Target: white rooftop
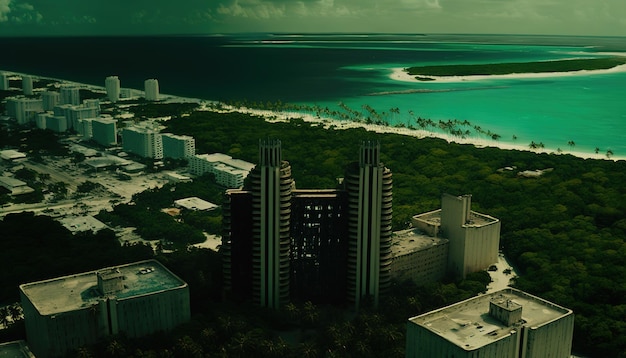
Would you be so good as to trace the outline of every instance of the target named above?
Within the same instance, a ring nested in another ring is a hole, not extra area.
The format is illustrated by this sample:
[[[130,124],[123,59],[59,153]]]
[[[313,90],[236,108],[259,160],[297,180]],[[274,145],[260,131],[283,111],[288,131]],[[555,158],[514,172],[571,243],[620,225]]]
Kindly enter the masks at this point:
[[[4,150],[0,151],[0,158],[7,160],[13,160],[17,159],[26,158],[26,154],[20,152],[15,150]]]
[[[147,260],[124,265],[118,266],[31,283],[21,285],[20,289],[35,307],[41,315],[51,315],[90,307],[98,304],[103,297],[98,288],[97,272],[118,269],[123,277],[123,289],[113,294],[108,294],[108,298],[113,296],[119,300],[169,290],[186,286],[187,284],[172,273],[156,260]]]
[[[522,322],[518,324],[529,327],[539,327],[572,313],[572,311],[540,298],[512,288],[507,288],[490,294],[482,295],[418,316],[409,319],[409,322],[418,325],[435,333],[465,350],[473,350],[491,343],[509,335],[514,330],[518,329],[516,325],[508,326],[489,315],[490,300],[503,301],[509,301],[513,304],[522,306]]]
[[[216,162],[222,163],[226,165],[234,168],[243,170],[248,172],[252,170],[256,165],[239,159],[234,159],[230,156],[226,154],[220,153],[214,153],[212,154],[199,154],[195,156],[206,161],[215,163]]]
[[[193,210],[198,210],[202,211],[207,210],[212,210],[218,207],[217,205],[201,199],[197,197],[191,197],[187,198],[181,199],[175,201],[175,204],[186,209]]]
[[[98,220],[92,216],[81,216],[79,217],[72,217],[62,218],[60,221],[62,225],[72,232],[93,231],[93,232],[98,231],[107,227],[107,225]]]
[[[397,257],[414,252],[423,250],[430,247],[444,244],[448,242],[447,239],[432,237],[422,233],[418,230],[414,229],[408,229],[401,231],[393,232],[392,237],[392,256]]]

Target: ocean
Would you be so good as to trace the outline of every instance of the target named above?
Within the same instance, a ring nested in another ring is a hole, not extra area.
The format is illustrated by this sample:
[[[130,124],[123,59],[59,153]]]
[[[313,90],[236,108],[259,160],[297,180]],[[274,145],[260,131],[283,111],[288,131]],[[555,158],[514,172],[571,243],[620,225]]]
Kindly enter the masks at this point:
[[[370,107],[388,124],[418,127],[417,117],[430,119],[435,123],[451,120],[470,124],[462,127],[467,136],[488,139],[494,134],[498,134],[498,141],[526,146],[532,142],[541,143],[548,149],[587,153],[611,151],[615,156],[626,157],[626,72],[578,76],[514,79],[488,79],[465,82],[406,82],[390,79],[391,69],[425,65],[519,62],[610,56],[609,53],[626,53],[626,37],[569,37],[547,36],[377,34],[238,34],[232,35],[149,37],[120,37],[0,38],[0,69],[103,86],[105,76],[118,75],[123,87],[142,89],[145,78],[158,78],[161,92],[173,95],[223,101],[276,102],[313,106],[341,112],[347,108],[366,117]],[[442,131],[436,125],[427,128],[433,131]],[[482,134],[475,131],[476,126],[482,128]]]

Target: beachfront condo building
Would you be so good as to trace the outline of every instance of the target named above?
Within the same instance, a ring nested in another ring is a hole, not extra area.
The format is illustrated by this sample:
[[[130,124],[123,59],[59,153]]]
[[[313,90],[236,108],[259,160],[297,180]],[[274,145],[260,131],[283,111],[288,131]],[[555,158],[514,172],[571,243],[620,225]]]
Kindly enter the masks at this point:
[[[361,149],[361,161],[353,164],[347,169],[344,189],[326,190],[296,190],[288,162],[280,160],[280,142],[260,142],[260,163],[250,174],[249,182],[240,190],[227,190],[224,208],[224,231],[222,245],[225,287],[227,292],[244,299],[249,298],[258,305],[277,308],[291,299],[333,303],[351,302],[357,309],[365,299],[375,305],[390,282],[391,246],[391,173],[379,160],[379,143],[364,142]],[[279,296],[279,300],[267,301],[266,292],[273,292],[274,297]],[[273,175],[269,175],[268,160],[272,160]],[[274,241],[267,241],[268,233],[274,233]],[[289,273],[285,282],[285,269]],[[280,262],[280,270],[274,267]],[[271,248],[266,245],[273,242]]]
[[[122,143],[124,151],[146,158],[161,159],[163,158],[163,148],[161,135],[158,131],[145,128],[133,127],[127,127],[122,130]]]
[[[415,227],[433,236],[442,237],[449,241],[448,258],[447,264],[449,273],[459,278],[465,278],[467,274],[487,269],[491,265],[498,261],[501,221],[491,216],[479,213],[471,210],[471,195],[454,196],[447,194],[442,194],[442,209],[414,216],[412,222]]]
[[[55,91],[45,91],[41,93],[41,96],[43,104],[43,110],[46,111],[51,111],[55,108],[54,107],[60,104],[60,93]]]
[[[108,336],[121,334],[131,338],[139,337],[162,331],[168,331],[190,319],[189,289],[186,283],[166,268],[155,259],[128,264],[21,285],[20,292],[28,344],[31,350],[38,358],[57,357],[63,356],[80,347],[98,342]]]
[[[197,154],[188,158],[188,167],[190,172],[195,175],[203,175],[207,173],[213,174],[217,183],[227,188],[240,188],[244,185],[244,180],[255,166],[254,164],[239,159],[235,159],[228,155],[220,153],[215,153],[211,154]]]
[[[22,78],[22,90],[24,95],[28,96],[32,96],[33,94],[33,81],[32,77],[27,75],[23,75]]]
[[[7,113],[9,117],[15,118],[18,124],[24,125],[35,121],[37,113],[42,112],[43,110],[43,104],[41,99],[29,98],[22,96],[17,96],[15,97],[10,97],[6,99],[6,103]]]
[[[113,146],[118,144],[117,135],[117,121],[112,118],[97,118],[92,120],[91,121],[91,127],[92,139],[99,144],[105,146]]]
[[[9,76],[7,73],[1,72],[0,73],[0,90],[9,90]]]
[[[540,298],[512,288],[508,288],[490,294],[480,295],[458,303],[408,319],[407,325],[406,358],[456,357],[463,358],[477,357],[486,358],[541,358],[546,357],[569,358],[573,339],[574,315],[572,311]]]
[[[94,109],[97,116],[99,116],[101,112],[100,101],[99,99],[86,99],[84,100],[83,101],[82,106],[86,108],[90,108]]]
[[[63,105],[67,104],[68,105],[80,105],[80,89],[72,85],[64,85],[59,88],[60,98],[60,104]]]
[[[107,97],[110,101],[114,103],[118,101],[119,101],[120,95],[120,81],[118,77],[116,76],[110,76],[105,78],[105,90],[106,88]]]
[[[92,119],[98,117],[99,113],[98,109],[86,107],[81,105],[73,105],[65,104],[63,105],[55,106],[53,110],[55,116],[65,116],[67,121],[68,129],[72,129],[80,134],[84,134],[81,130],[81,125],[80,121],[87,119]]]
[[[36,123],[37,128],[42,129],[47,129],[53,131],[57,133],[62,133],[67,131],[67,122],[65,116],[54,116],[54,114],[50,112],[41,112],[37,114]]]
[[[163,157],[165,158],[182,159],[189,158],[195,155],[195,140],[193,137],[184,135],[177,135],[169,133],[161,134],[162,138],[163,152]]]
[[[156,79],[148,79],[144,81],[145,100],[150,101],[158,101],[159,99],[159,87],[158,80]]]

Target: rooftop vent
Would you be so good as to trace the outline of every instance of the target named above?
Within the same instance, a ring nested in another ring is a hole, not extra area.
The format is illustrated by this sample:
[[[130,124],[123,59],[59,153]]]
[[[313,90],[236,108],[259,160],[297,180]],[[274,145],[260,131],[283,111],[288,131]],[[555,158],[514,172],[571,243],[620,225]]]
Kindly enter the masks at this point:
[[[507,326],[511,326],[516,323],[522,320],[522,306],[516,302],[508,298],[503,295],[497,295],[490,300],[489,312],[490,316],[498,320],[502,323]]]

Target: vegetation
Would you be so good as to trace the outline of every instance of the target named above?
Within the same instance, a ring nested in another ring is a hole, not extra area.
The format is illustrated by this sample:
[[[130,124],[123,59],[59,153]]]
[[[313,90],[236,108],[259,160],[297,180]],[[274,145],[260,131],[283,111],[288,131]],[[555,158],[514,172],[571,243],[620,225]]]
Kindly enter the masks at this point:
[[[623,323],[623,313],[626,306],[626,248],[625,237],[626,189],[622,184],[626,178],[626,161],[586,160],[572,156],[474,147],[470,145],[451,144],[439,139],[430,138],[420,139],[393,134],[378,134],[359,129],[329,131],[298,119],[282,123],[268,123],[259,118],[237,113],[222,114],[204,112],[168,122],[169,128],[173,133],[195,135],[198,152],[224,152],[255,163],[258,153],[258,138],[281,138],[283,146],[283,158],[290,161],[295,181],[300,188],[332,188],[348,163],[357,159],[360,140],[377,139],[381,141],[382,161],[394,172],[394,229],[405,228],[412,215],[439,208],[441,193],[461,194],[470,193],[474,196],[473,209],[499,218],[502,222],[502,245],[506,254],[518,265],[521,275],[516,284],[519,288],[576,310],[575,349],[588,353],[615,356],[626,349],[626,327]],[[504,167],[516,167],[518,171],[555,168],[537,178],[524,178]]]
[[[459,76],[482,75],[500,75],[516,73],[535,73],[558,72],[566,72],[584,70],[595,70],[612,68],[626,63],[626,59],[622,58],[595,58],[591,59],[573,59],[549,61],[510,63],[478,64],[464,65],[458,64],[452,65],[430,66],[419,66],[407,68],[406,71],[409,75],[415,75],[418,80],[424,80],[423,76]]]
[[[260,118],[238,113],[195,112],[189,116],[168,121],[168,130],[176,134],[194,135],[198,152],[223,152],[251,162],[258,161],[258,139],[268,137],[282,139],[284,159],[290,161],[298,188],[333,188],[349,162],[357,160],[359,143],[365,139],[380,140],[382,161],[394,172],[394,230],[406,227],[412,215],[439,208],[441,193],[473,194],[473,209],[502,219],[502,248],[518,267],[517,287],[574,310],[576,315],[574,349],[586,354],[607,357],[626,356],[626,242],[626,161],[587,160],[567,155],[555,155],[453,144],[434,138],[420,139],[393,134],[376,134],[363,129],[331,130],[298,119],[270,124]],[[193,321],[168,335],[158,335],[137,341],[116,337],[75,353],[80,356],[198,356],[203,355],[236,356],[402,356],[406,318],[471,296],[483,290],[486,283],[484,273],[473,275],[463,282],[446,282],[418,288],[408,283],[397,283],[379,310],[366,309],[352,317],[338,308],[317,306],[306,302],[297,302],[278,313],[260,310],[243,303],[220,303],[221,281],[218,255],[207,250],[182,250],[158,258],[190,284],[193,313]],[[153,255],[146,245],[120,246],[108,230],[78,240],[49,218],[23,214],[11,214],[0,223],[0,232],[11,241],[0,252],[0,258],[7,268],[0,275],[0,302],[16,300],[17,277],[24,282],[102,267]],[[120,223],[140,228],[158,225],[160,230],[141,234],[160,240],[178,240],[182,249],[200,230],[218,230],[219,210],[205,217],[200,213],[184,214],[180,221],[159,212],[179,198],[193,195],[220,205],[223,189],[212,183],[211,177],[147,191],[134,197],[131,205],[116,207],[112,213],[102,212],[98,217],[113,224]],[[537,178],[524,178],[517,175],[517,171],[553,168]],[[388,115],[398,114],[394,107]]]
[[[171,208],[176,200],[188,197],[195,196],[218,205],[222,204],[224,188],[216,184],[212,175],[207,175],[197,178],[190,183],[167,184],[160,189],[154,188],[135,195],[130,203],[117,205],[112,212],[102,211],[97,215],[98,219],[112,226],[125,226],[136,227],[139,235],[146,240],[157,240],[174,245],[174,247],[184,249],[190,244],[203,242],[205,238],[202,231],[214,234],[221,234],[221,209],[205,212],[183,212],[181,216],[173,217],[163,212],[162,209]]]

